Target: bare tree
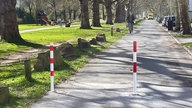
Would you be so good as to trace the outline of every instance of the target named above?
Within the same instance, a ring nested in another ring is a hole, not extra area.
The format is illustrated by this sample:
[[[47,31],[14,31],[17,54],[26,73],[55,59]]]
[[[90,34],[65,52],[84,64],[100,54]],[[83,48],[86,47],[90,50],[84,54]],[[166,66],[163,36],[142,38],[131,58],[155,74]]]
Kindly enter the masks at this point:
[[[24,41],[21,37],[19,33],[17,21],[16,16],[16,10],[15,8],[16,4],[16,0],[0,0],[0,34],[2,39],[8,42],[22,42]]]
[[[113,0],[104,0],[104,5],[105,3],[107,17],[106,24],[111,24],[112,25],[113,24],[113,20],[111,19],[113,19],[112,8]]]
[[[180,31],[180,25],[181,27],[180,20],[180,12],[179,1],[177,0],[175,0],[176,10],[176,16],[177,20],[176,21],[176,26],[175,30],[178,31]]]
[[[96,27],[101,27],[100,20],[100,19],[99,15],[100,17],[99,12],[99,1],[97,0],[93,0],[93,4],[92,8],[93,14],[93,18],[92,25]]]
[[[79,28],[84,29],[91,29],[89,21],[89,17],[88,6],[88,0],[78,0],[80,1],[81,9],[81,27]]]
[[[32,15],[33,4],[33,0],[23,0],[21,4],[27,7],[29,11],[30,15]],[[20,0],[20,2],[21,2],[21,1]]]
[[[49,0],[47,1],[50,6],[51,6],[54,13],[54,19],[57,20],[57,13],[56,4],[56,0]],[[57,2],[58,2],[58,1],[57,0]]]
[[[189,16],[188,9],[189,11],[188,7],[189,1],[187,0],[179,0],[180,8],[181,21],[182,23],[183,34],[190,34],[191,33],[191,29],[189,20]]]
[[[125,17],[126,13],[125,8],[125,0],[117,0],[116,7],[115,21],[113,22],[117,23],[120,23],[125,21]]]

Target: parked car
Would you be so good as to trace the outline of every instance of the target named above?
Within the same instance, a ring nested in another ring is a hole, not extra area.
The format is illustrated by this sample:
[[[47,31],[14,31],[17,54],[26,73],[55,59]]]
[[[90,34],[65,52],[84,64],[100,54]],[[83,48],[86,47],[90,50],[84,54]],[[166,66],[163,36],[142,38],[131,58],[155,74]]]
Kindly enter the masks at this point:
[[[176,25],[176,16],[164,16],[162,23],[162,26],[167,27],[168,27],[168,21],[170,21],[171,20],[173,24],[173,27],[177,26]]]
[[[176,25],[176,16],[168,16],[168,18],[166,22],[166,27],[168,27],[168,21],[171,20],[173,24],[173,27],[177,26]]]

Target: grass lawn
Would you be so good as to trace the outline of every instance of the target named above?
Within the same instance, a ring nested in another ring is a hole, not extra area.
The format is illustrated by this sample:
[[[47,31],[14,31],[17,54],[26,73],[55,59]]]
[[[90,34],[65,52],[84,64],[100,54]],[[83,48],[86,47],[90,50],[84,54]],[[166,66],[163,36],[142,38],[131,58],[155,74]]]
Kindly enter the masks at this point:
[[[79,27],[77,26],[72,27],[68,28],[59,28],[47,30],[37,31],[33,32],[23,33],[21,34],[22,38],[30,42],[38,44],[45,45],[52,43],[56,43],[65,41],[70,40],[78,41],[76,40],[79,38],[92,38],[96,36],[96,34],[101,33],[105,33],[108,38],[109,38],[110,34],[110,27],[112,26],[104,24],[106,25],[102,25],[102,27],[91,27],[94,29],[89,30],[83,29],[79,29]],[[30,45],[27,46],[23,45],[17,45],[4,42],[0,42],[0,57],[2,58],[6,55],[21,51],[35,47],[36,46]],[[125,29],[125,24],[117,24],[114,26],[121,28],[121,29]],[[114,34],[117,35],[115,34],[119,35],[119,33]]]
[[[43,44],[48,44],[51,42],[60,42],[68,40],[75,40],[74,45],[75,49],[78,55],[72,58],[64,58],[63,60],[65,64],[63,67],[63,69],[59,71],[55,71],[55,84],[56,84],[67,79],[77,70],[85,65],[89,59],[90,56],[108,47],[114,42],[118,40],[127,33],[127,28],[125,28],[125,24],[121,23],[117,24],[115,24],[115,27],[119,27],[122,31],[119,33],[114,33],[114,36],[110,36],[110,25],[103,25],[103,27],[95,27],[94,26],[92,30],[84,30],[80,29],[77,27],[66,28],[62,28],[50,30],[40,31],[32,33],[26,33],[22,34],[22,37],[27,40],[33,42]],[[49,89],[49,82],[50,84],[49,77],[49,73],[48,71],[38,72],[34,71],[33,67],[32,70],[32,76],[34,80],[33,82],[29,82],[25,80],[23,73],[24,71],[24,67],[22,62],[20,62],[15,64],[7,66],[1,67],[0,68],[0,83],[4,83],[9,85],[10,93],[11,94],[10,101],[8,104],[4,105],[0,105],[0,108],[19,108],[26,107],[29,103],[33,102],[39,98],[46,93]],[[84,38],[88,39],[89,38],[95,37],[97,33],[105,33],[107,38],[107,42],[103,43],[100,45],[92,45],[92,47],[88,49],[83,50],[79,50],[76,46],[76,42],[78,37]],[[32,67],[35,63],[37,59],[33,59],[32,62]],[[18,47],[14,50],[18,50],[22,47]],[[8,45],[10,44],[2,43],[0,45],[3,44]],[[10,47],[13,46],[17,47],[16,46],[11,44]],[[28,47],[23,47],[26,48],[30,48]]]
[[[40,28],[53,27],[51,26],[44,26],[46,25],[43,26],[35,24],[19,24],[18,28],[19,26],[19,30],[26,30],[33,29]]]
[[[75,26],[77,27],[63,28],[59,28],[47,30],[38,31],[29,33],[23,33],[22,35],[23,39],[24,39],[31,42],[41,44],[43,45],[50,44],[50,42],[55,43],[61,42],[69,40],[77,40],[77,38],[91,38],[96,36],[96,34],[101,33],[109,32],[109,25],[104,25],[104,26],[100,28],[98,27],[91,27],[94,28],[90,30],[88,29],[79,29],[79,27]]]
[[[103,27],[91,27],[94,29],[89,30],[79,29],[79,27],[61,28],[46,30],[38,31],[34,32],[24,33],[21,34],[22,38],[30,42],[39,44],[44,45],[46,45],[52,43],[56,43],[65,41],[69,40],[73,40],[77,41],[77,38],[91,38],[96,36],[96,34],[100,33],[104,33],[108,36],[109,36],[110,30],[110,26],[108,25],[103,25]],[[25,50],[34,47],[33,45],[29,46],[17,45],[4,42],[0,42],[0,56],[1,58],[6,55],[11,54],[16,52]]]

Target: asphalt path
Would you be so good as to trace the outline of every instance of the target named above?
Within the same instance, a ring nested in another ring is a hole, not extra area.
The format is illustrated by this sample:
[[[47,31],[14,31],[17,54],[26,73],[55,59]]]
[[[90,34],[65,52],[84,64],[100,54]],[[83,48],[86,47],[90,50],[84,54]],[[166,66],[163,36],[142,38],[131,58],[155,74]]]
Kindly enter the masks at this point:
[[[146,20],[141,26],[134,30],[133,34],[129,34],[125,36],[120,40],[114,44],[109,48],[103,51],[99,54],[92,58],[85,67],[81,69],[69,80],[58,85],[57,86],[55,92],[49,92],[44,96],[36,102],[30,105],[31,108],[191,108],[192,106],[192,59],[190,55],[179,45],[175,41],[175,40],[154,21],[150,20]],[[133,95],[132,67],[132,45],[133,41],[137,41],[138,45],[138,52],[137,50],[138,58],[138,71],[137,73],[138,79],[137,95]]]

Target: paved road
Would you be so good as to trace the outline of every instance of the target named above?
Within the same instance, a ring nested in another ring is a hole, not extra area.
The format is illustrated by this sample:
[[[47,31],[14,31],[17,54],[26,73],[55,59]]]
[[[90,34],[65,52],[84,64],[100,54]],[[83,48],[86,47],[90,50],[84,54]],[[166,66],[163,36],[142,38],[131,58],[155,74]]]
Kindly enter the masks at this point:
[[[106,50],[101,53],[89,61],[89,63],[83,68],[72,78],[64,83],[57,85],[56,92],[50,92],[35,103],[30,106],[33,108],[192,108],[192,86],[191,88],[192,81],[192,59],[172,38],[167,32],[163,31],[161,27],[154,21],[146,21],[137,29],[136,29],[132,35],[128,35],[124,37],[119,41]],[[132,67],[132,43],[135,39],[138,43],[138,64],[139,62],[138,71],[138,95],[134,96],[132,93],[132,72],[130,71]]]

